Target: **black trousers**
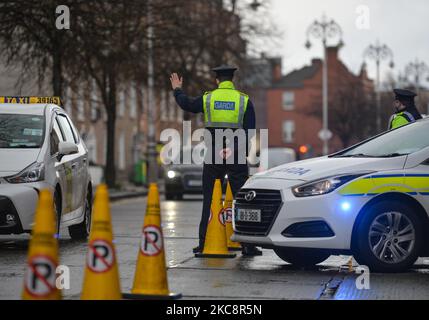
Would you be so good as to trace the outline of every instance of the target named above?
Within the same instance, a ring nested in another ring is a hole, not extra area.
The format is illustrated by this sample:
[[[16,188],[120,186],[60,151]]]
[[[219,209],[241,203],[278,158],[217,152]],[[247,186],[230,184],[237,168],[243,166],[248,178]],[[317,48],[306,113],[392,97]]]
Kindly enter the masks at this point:
[[[208,223],[215,180],[219,179],[223,182],[226,174],[228,178],[234,196],[242,188],[249,176],[249,169],[246,164],[242,165],[234,164],[236,165],[220,164],[205,164],[203,170],[203,197],[204,195],[202,214],[199,230],[199,241],[200,247],[203,247],[205,239]]]

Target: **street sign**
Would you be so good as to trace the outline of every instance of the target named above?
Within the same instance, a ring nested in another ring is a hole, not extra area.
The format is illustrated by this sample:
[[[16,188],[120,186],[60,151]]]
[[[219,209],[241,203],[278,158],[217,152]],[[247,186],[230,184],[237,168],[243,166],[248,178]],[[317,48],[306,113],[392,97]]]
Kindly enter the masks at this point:
[[[318,135],[321,140],[324,141],[328,141],[332,139],[333,135],[333,133],[328,129],[322,129],[319,133]]]

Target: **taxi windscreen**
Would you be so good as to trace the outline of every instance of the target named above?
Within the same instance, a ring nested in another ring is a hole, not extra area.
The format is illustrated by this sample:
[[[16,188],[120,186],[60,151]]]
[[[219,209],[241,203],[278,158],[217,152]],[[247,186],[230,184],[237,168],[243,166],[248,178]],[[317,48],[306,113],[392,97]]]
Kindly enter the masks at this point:
[[[44,131],[44,120],[43,116],[12,114],[0,114],[0,149],[13,148],[13,149],[26,148],[39,148],[43,145]]]

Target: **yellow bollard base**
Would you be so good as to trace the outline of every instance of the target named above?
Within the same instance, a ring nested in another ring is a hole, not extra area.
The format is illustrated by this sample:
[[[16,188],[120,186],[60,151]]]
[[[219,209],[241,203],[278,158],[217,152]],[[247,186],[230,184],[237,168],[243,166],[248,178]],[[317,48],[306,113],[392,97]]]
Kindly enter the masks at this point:
[[[122,295],[123,299],[128,300],[177,300],[182,298],[182,294],[180,293],[171,293],[168,295],[156,295],[136,294],[131,294],[125,293],[123,294]]]
[[[210,254],[198,253],[194,255],[196,256],[194,257],[199,258],[209,258],[232,259],[236,257],[237,255],[232,253],[224,254]]]

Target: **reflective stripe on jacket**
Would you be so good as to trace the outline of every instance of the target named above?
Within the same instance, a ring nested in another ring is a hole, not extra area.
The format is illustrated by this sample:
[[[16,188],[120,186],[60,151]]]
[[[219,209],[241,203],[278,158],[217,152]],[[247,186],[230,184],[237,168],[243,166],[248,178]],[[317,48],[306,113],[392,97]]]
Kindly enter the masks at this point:
[[[203,97],[205,128],[229,128],[234,129],[243,128],[243,122],[245,113],[246,113],[249,97],[235,89],[233,82],[229,81],[225,81],[219,84],[219,88],[211,92],[205,93]]]

